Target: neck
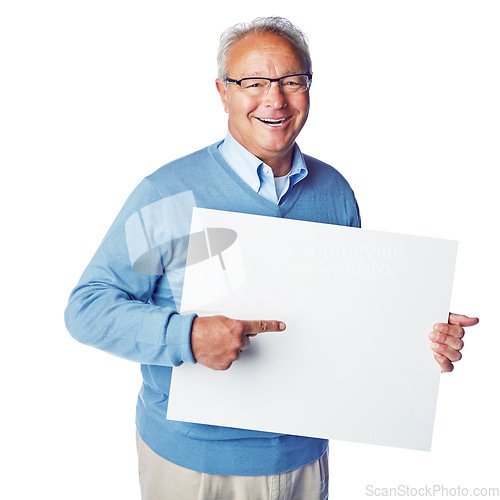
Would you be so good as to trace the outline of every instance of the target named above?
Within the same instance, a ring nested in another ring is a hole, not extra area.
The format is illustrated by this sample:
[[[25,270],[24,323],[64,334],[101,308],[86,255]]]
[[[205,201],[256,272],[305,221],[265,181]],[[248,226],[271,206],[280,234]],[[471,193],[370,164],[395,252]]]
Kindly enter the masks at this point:
[[[254,150],[246,144],[239,135],[239,134],[232,130],[231,124],[229,122],[229,132],[232,138],[251,153],[271,168],[275,177],[280,177],[286,175],[291,170],[293,154],[295,142],[288,146],[286,150],[275,154],[267,154],[263,151],[258,152]]]
[[[285,176],[290,170],[292,165],[293,148],[282,157],[269,159],[260,158],[263,162],[267,164],[273,171],[274,176],[277,177]]]

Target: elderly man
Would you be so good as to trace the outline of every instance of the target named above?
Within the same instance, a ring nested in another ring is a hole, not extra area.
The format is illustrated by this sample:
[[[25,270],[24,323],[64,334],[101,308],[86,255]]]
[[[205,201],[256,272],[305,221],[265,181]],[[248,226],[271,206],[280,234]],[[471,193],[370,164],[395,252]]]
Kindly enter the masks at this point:
[[[227,370],[256,333],[286,329],[280,320],[239,320],[218,316],[179,315],[178,308],[185,251],[181,236],[188,234],[192,206],[359,227],[360,219],[356,200],[348,183],[334,168],[301,153],[295,141],[308,117],[312,68],[306,39],[299,30],[283,18],[264,18],[228,29],[222,37],[218,55],[219,75],[216,85],[228,118],[228,133],[225,140],[166,165],[142,181],[129,198],[70,297],[65,317],[69,331],[78,340],[140,363],[144,381],[137,404],[137,435],[142,499],[323,499],[328,497],[328,441],[319,439],[169,421],[166,417],[172,368],[185,362],[199,363],[216,370]],[[461,356],[463,327],[475,324],[478,319],[450,314],[450,324],[436,324],[430,336],[435,357],[443,371],[450,371]],[[171,240],[152,252],[160,255],[161,265],[153,272],[134,264],[134,220],[148,233],[149,229],[162,232],[161,226],[166,224]]]

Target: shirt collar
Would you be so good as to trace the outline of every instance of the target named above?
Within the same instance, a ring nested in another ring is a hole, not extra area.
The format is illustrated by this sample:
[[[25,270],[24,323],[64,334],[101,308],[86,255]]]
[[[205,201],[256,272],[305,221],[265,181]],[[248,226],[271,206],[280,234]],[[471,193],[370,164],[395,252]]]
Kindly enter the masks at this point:
[[[261,184],[261,179],[259,175],[259,167],[265,164],[233,138],[228,130],[225,140],[218,146],[219,151],[226,161],[241,178],[257,192]],[[302,154],[297,144],[294,144],[292,159],[292,166],[289,174],[291,187],[305,177],[308,172],[306,164]]]

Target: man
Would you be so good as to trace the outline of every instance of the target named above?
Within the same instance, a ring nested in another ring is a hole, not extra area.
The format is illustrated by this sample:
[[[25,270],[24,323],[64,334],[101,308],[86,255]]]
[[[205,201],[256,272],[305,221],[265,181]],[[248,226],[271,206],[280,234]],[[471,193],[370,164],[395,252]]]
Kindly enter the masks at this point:
[[[130,196],[72,294],[66,313],[67,327],[76,339],[140,363],[144,381],[137,407],[138,448],[142,499],[171,499],[323,499],[328,497],[327,440],[168,421],[166,415],[172,367],[185,362],[196,362],[216,370],[227,370],[258,332],[285,330],[281,320],[237,320],[221,316],[198,317],[194,314],[180,315],[178,311],[186,253],[183,237],[188,234],[192,206],[359,227],[360,219],[354,194],[345,179],[333,168],[300,152],[295,141],[307,119],[312,71],[305,35],[283,18],[265,18],[231,28],[222,37],[218,55],[219,73],[216,85],[228,118],[228,133],[225,140],[166,165],[145,179]],[[475,324],[478,318],[450,315],[450,324],[435,324],[431,337],[435,357],[443,371],[450,371],[461,356],[463,327]],[[147,252],[141,251],[139,241],[147,235]],[[157,246],[151,245],[151,236],[165,243]]]

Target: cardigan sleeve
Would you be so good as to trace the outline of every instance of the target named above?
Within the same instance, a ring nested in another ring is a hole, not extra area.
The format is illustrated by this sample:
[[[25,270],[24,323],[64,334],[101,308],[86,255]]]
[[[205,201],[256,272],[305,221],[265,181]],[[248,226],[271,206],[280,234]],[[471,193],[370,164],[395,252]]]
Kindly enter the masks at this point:
[[[159,200],[161,196],[149,180],[145,178],[130,196],[112,225],[77,285],[71,293],[65,313],[65,320],[68,331],[78,341],[124,358],[141,363],[168,366],[177,366],[186,361],[194,363],[190,342],[191,325],[196,314],[180,315],[173,302],[160,306],[153,304],[150,300],[160,275],[149,275],[136,272],[131,261],[125,226],[130,217],[141,209]]]

